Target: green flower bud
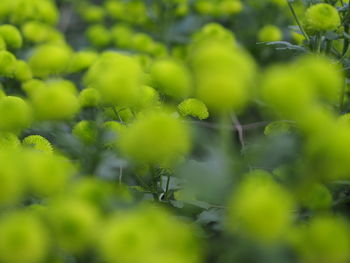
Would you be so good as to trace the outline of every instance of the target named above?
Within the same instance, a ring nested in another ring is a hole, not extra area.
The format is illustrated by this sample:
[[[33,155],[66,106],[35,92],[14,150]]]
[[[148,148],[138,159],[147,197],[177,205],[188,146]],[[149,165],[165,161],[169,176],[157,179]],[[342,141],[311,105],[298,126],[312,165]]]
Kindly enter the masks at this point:
[[[298,253],[303,263],[304,262],[323,262],[342,263],[346,262],[350,259],[350,255],[348,247],[350,246],[349,227],[346,221],[340,218],[327,216],[320,217],[316,217],[310,221],[307,225],[298,228],[291,232],[289,239],[292,245]]]
[[[304,22],[307,30],[311,32],[327,31],[336,30],[341,24],[341,22],[339,14],[337,10],[332,6],[328,4],[324,3],[319,3],[321,4],[315,4],[308,8],[305,14]]]
[[[31,214],[22,212],[15,212],[7,215],[0,219],[0,261],[8,263],[33,263],[42,262],[45,258],[48,252],[49,242],[47,231],[39,220]]]
[[[29,64],[32,70],[34,76],[44,78],[50,76],[48,75],[53,75],[63,73],[67,68],[71,59],[72,55],[72,51],[65,45],[60,45],[47,44],[39,46],[35,49],[32,55],[29,60]]]
[[[313,210],[322,210],[329,209],[332,205],[333,200],[331,192],[324,185],[320,184],[314,184],[308,188],[306,192],[302,194],[301,199],[301,204],[306,207]]]
[[[115,25],[111,30],[111,36],[116,47],[123,48],[131,48],[132,38],[134,34],[133,30],[129,27],[129,26],[121,24],[117,24],[119,25]]]
[[[21,48],[23,40],[22,41],[22,37],[19,31],[15,26],[9,25],[1,25],[0,28],[0,35],[5,41],[7,46],[10,48],[16,49]]]
[[[152,38],[148,35],[144,33],[136,33],[132,36],[131,41],[131,45],[132,49],[133,49],[140,52],[148,53],[152,52],[152,50],[154,46],[154,42]]]
[[[27,21],[38,21],[46,23],[51,25],[55,25],[58,21],[59,17],[59,12],[56,6],[54,1],[46,0],[16,0],[12,5],[12,9],[10,13],[10,19],[13,23],[18,24],[22,24]]]
[[[141,85],[142,72],[140,66],[134,58],[114,52],[106,52],[91,66],[84,78],[85,85],[97,89],[101,96],[103,103],[110,105],[117,105],[121,107],[135,105],[138,99]]]
[[[98,24],[89,27],[86,33],[88,39],[93,46],[100,47],[105,47],[109,45],[111,41],[111,35],[109,31],[102,25]]]
[[[213,1],[207,0],[199,0],[195,2],[195,9],[199,14],[206,15],[213,14],[215,11],[215,3]]]
[[[16,64],[16,67],[14,73],[14,77],[18,80],[22,82],[28,81],[32,79],[32,74],[31,69],[28,64],[24,61],[20,60],[18,60]]]
[[[164,59],[156,61],[152,66],[151,71],[151,76],[154,83],[154,87],[163,93],[169,96],[179,99],[185,98],[191,94],[192,90],[192,80],[189,71],[186,66],[181,64],[181,63],[171,59]]]
[[[136,108],[137,111],[144,109],[155,107],[160,105],[159,95],[157,91],[151,87],[147,86],[142,86],[141,89],[140,93],[139,100],[135,108]]]
[[[20,147],[21,143],[19,139],[15,134],[8,132],[1,132],[0,135],[0,149],[8,149],[6,148],[16,149]]]
[[[101,103],[101,97],[98,91],[99,90],[97,90],[93,88],[86,88],[81,91],[79,95],[79,104],[81,108],[94,107],[96,107],[100,105]]]
[[[269,175],[266,172],[256,171],[252,174],[248,174],[234,194],[230,203],[229,204],[229,224],[234,231],[239,231],[248,236],[261,242],[266,243],[275,242],[281,238],[286,232],[290,226],[293,217],[292,212],[294,205],[293,200],[289,193],[271,179]],[[268,220],[264,219],[268,216]]]
[[[35,79],[31,79],[23,83],[21,87],[23,91],[25,91],[28,95],[33,94],[34,91],[39,89],[46,88],[46,84],[43,81]]]
[[[184,116],[190,116],[195,117],[201,120],[207,119],[209,117],[209,113],[207,108],[205,104],[201,101],[197,99],[190,98],[185,100],[178,105],[178,109],[181,115]]]
[[[76,137],[84,143],[88,144],[92,144],[96,141],[97,135],[97,130],[93,122],[84,120],[85,121],[81,121],[75,125],[72,132],[75,137]]]
[[[47,24],[35,21],[31,21],[26,23],[22,26],[22,32],[25,39],[34,43],[55,42],[59,43],[64,41],[63,36],[56,30]]]
[[[30,100],[34,110],[36,117],[40,120],[50,120],[54,121],[65,120],[69,119],[73,117],[78,113],[79,109],[79,103],[74,86],[66,85],[65,86],[64,82],[59,83],[43,88],[38,88],[33,91],[30,95]]]
[[[267,25],[260,29],[260,30],[258,33],[258,37],[259,41],[264,42],[269,42],[278,41],[282,40],[282,33],[279,28],[273,25]]]
[[[80,253],[87,249],[92,245],[98,231],[99,217],[98,213],[93,206],[86,202],[74,199],[75,200],[59,200],[52,203],[49,209],[49,221],[53,229],[56,240],[58,241],[59,247],[65,251],[72,253]]]
[[[51,154],[53,153],[53,148],[50,142],[45,138],[39,135],[31,135],[26,137],[25,137],[22,142],[23,146],[31,147],[32,148],[41,152]]]
[[[7,51],[2,50],[1,52],[0,50],[0,75],[2,75],[8,77],[12,77],[16,69],[17,63],[15,56],[11,53]]]
[[[7,131],[17,133],[21,131],[21,130],[30,126],[32,119],[31,109],[26,102],[22,99],[18,97],[11,96],[7,96],[0,99],[0,131]]]
[[[160,263],[165,261],[169,263],[199,263],[202,259],[199,244],[193,233],[194,229],[188,225],[178,220],[159,208],[153,207],[143,207],[138,210],[129,212],[125,212],[118,216],[113,217],[105,227],[102,235],[100,247],[101,255],[107,263],[118,263],[116,262],[131,263],[141,262],[146,263]]]
[[[242,11],[243,7],[243,4],[238,0],[222,0],[224,1],[220,1],[219,6],[218,4],[216,13],[224,15],[233,15],[238,13]]]
[[[52,195],[61,194],[65,190],[71,178],[75,173],[75,169],[70,161],[64,157],[52,154],[48,154],[45,152],[28,149],[25,153],[25,158],[23,166],[25,170],[27,178],[27,183],[32,193],[41,197],[54,196]]]
[[[218,42],[204,42],[192,55],[191,62],[194,72],[195,80],[197,88],[196,93],[196,97],[204,102],[211,111],[219,113],[241,110],[245,105],[250,97],[250,92],[256,72],[254,61],[245,51],[228,45],[224,45]]]
[[[89,5],[85,6],[85,4],[80,10],[79,14],[80,13],[82,17],[86,22],[93,23],[103,22],[105,16],[105,12],[103,8],[99,6],[95,5]]]
[[[141,117],[125,129],[121,134],[118,142],[120,150],[124,155],[133,161],[143,163],[171,165],[178,161],[181,157],[189,152],[190,148],[190,136],[187,126],[179,120],[165,113],[155,112],[157,113],[150,113],[143,117]]]
[[[71,73],[75,73],[80,71],[88,69],[97,59],[98,58],[98,54],[92,51],[81,51],[74,54],[69,64],[67,71]]]

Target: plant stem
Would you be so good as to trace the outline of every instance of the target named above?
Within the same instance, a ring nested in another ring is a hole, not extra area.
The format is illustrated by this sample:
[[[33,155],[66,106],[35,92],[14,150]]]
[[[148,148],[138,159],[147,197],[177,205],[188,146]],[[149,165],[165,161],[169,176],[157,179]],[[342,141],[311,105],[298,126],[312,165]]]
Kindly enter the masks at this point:
[[[165,191],[164,198],[166,201],[168,199],[168,195],[170,183],[170,172],[167,176],[167,180],[166,187]]]
[[[304,36],[307,41],[310,42],[310,39],[306,32],[302,26],[294,9],[290,0],[287,0],[288,5],[292,13],[295,20],[298,25],[301,32]]]

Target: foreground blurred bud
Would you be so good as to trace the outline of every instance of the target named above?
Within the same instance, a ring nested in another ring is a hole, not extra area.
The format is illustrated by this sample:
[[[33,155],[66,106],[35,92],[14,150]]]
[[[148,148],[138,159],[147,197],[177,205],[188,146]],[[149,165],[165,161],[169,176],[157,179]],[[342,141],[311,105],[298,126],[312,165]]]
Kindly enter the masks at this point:
[[[34,51],[32,55],[29,59],[29,64],[32,70],[34,76],[44,78],[50,76],[48,75],[53,75],[63,73],[67,68],[71,59],[72,55],[72,51],[66,45],[60,45],[46,44],[37,47]]]
[[[302,261],[307,263],[316,262],[321,262],[344,263],[348,262],[350,258],[349,245],[350,247],[349,228],[347,222],[340,218],[327,216],[320,217],[316,217],[309,222],[309,224],[295,229],[290,234],[289,238],[292,245],[299,254]]]
[[[22,212],[14,212],[16,213],[9,214],[0,218],[0,261],[8,263],[35,263],[42,262],[47,255],[49,246],[50,246],[46,230],[40,221],[31,214]]]
[[[71,253],[80,253],[87,249],[89,249],[92,242],[98,232],[99,220],[99,215],[95,208],[86,202],[78,200],[69,200],[64,199],[52,202],[49,208],[49,222],[54,230],[54,234],[58,242],[60,248]]]
[[[241,110],[246,104],[249,98],[251,88],[255,74],[255,63],[245,51],[231,46],[222,44],[219,42],[212,42],[201,45],[195,49],[191,57],[191,62],[194,72],[196,84],[196,96],[205,103],[212,112],[220,113]]]
[[[290,194],[279,185],[273,181],[269,174],[262,171],[256,171],[247,175],[233,196],[231,201],[229,204],[229,224],[234,231],[241,232],[246,235],[261,242],[266,243],[275,242],[281,238],[289,228],[292,221],[294,204],[293,200]]]
[[[188,225],[178,220],[159,208],[153,207],[142,207],[137,210],[128,212],[124,212],[111,219],[104,229],[100,247],[102,257],[109,263],[116,263],[120,262],[127,263],[160,263],[164,262],[171,263],[197,263],[201,262],[201,255],[198,242],[194,236],[193,229]]]
[[[30,189],[35,195],[40,196],[50,196],[55,195],[61,193],[68,185],[69,181],[76,172],[75,168],[71,162],[67,159],[61,156],[55,155],[46,154],[38,151],[29,150],[25,152],[24,166],[25,168],[25,175],[28,181],[27,182]]]
[[[185,98],[191,93],[192,87],[192,82],[190,74],[188,70],[185,66],[178,62],[170,59],[166,59],[162,60],[159,60],[154,63],[151,70],[151,76],[155,87],[165,94],[172,97],[180,99]]]
[[[188,127],[178,119],[166,113],[158,112],[154,112],[141,117],[121,132],[118,144],[121,152],[127,157],[133,161],[137,162],[155,164],[170,165],[178,161],[181,157],[189,152],[190,148],[190,137]]]
[[[78,98],[75,93],[76,93],[75,86],[70,84],[70,82],[62,81],[55,81],[41,87],[40,86],[34,89],[30,94],[30,99],[37,119],[42,120],[48,120],[55,121],[66,120],[71,118],[78,113],[79,109],[79,102]]]

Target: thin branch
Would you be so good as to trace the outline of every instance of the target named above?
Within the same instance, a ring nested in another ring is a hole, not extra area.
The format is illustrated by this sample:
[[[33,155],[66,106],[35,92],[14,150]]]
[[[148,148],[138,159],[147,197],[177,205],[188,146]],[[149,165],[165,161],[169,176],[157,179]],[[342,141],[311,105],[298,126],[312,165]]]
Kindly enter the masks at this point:
[[[239,140],[241,144],[242,148],[242,151],[245,147],[244,134],[243,128],[238,119],[236,115],[232,113],[231,118],[235,126],[238,133]]]

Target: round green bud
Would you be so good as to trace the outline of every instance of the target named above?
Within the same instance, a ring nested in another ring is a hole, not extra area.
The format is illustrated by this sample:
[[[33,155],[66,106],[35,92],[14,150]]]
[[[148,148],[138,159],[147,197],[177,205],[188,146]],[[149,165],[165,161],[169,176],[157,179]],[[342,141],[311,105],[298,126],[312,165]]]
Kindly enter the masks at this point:
[[[340,67],[335,62],[328,58],[323,56],[309,55],[297,60],[295,66],[301,77],[303,77],[304,81],[308,81],[309,88],[313,89],[318,98],[323,101],[335,103],[339,102],[339,95],[344,84],[344,75]]]
[[[185,100],[178,105],[178,109],[181,115],[184,116],[191,116],[197,118],[201,120],[207,119],[209,117],[209,113],[207,108],[205,104],[201,101],[197,99],[191,98]]]
[[[22,26],[22,31],[23,35],[26,40],[34,43],[53,42],[57,41],[58,42],[63,42],[63,36],[56,30],[52,27],[44,23],[36,21],[29,21]]]
[[[25,92],[30,96],[31,93],[32,95],[34,91],[39,89],[46,88],[46,83],[40,80],[34,79],[32,79],[22,83],[21,89]]]
[[[295,229],[290,235],[290,242],[298,254],[302,262],[327,262],[342,263],[346,262],[350,259],[350,255],[348,247],[350,246],[349,229],[349,225],[344,219],[336,217],[326,216],[319,216],[314,218],[306,225]]]
[[[118,263],[116,262],[131,263],[139,262],[148,263],[160,263],[165,261],[169,263],[198,263],[202,261],[200,245],[198,241],[193,234],[194,230],[191,226],[173,217],[165,211],[160,208],[154,207],[142,207],[135,211],[125,212],[112,218],[109,223],[105,226],[100,243],[100,254],[107,263]],[[129,242],[132,242],[132,247]]]
[[[151,71],[151,77],[155,88],[159,90],[162,93],[175,98],[180,99],[186,98],[192,91],[192,80],[189,71],[186,66],[177,61],[170,59],[164,59],[156,61],[152,66]]]
[[[72,163],[67,159],[61,156],[51,154],[33,149],[28,148],[25,152],[24,168],[26,172],[27,180],[27,184],[31,192],[35,195],[42,197],[53,196],[62,193],[66,188],[71,178],[76,172],[74,167]]]
[[[55,84],[47,87],[34,89],[30,96],[30,100],[36,117],[40,120],[46,120],[57,121],[70,119],[78,113],[79,109],[79,102],[75,89],[71,85],[67,85],[59,82]]]
[[[330,31],[335,30],[341,25],[341,21],[340,16],[336,8],[329,4],[324,3],[321,3],[310,6],[307,10],[305,14],[304,22],[307,30],[311,32]]]
[[[216,13],[219,15],[233,15],[238,13],[242,11],[243,7],[243,4],[238,0],[222,0],[224,1],[220,1],[218,6],[217,7]]]
[[[99,221],[99,216],[97,210],[87,202],[75,199],[73,200],[66,200],[62,199],[52,203],[49,209],[49,222],[53,229],[55,238],[58,242],[60,248],[67,252],[74,253],[80,253],[87,249],[92,245],[98,231]]]
[[[96,107],[100,105],[101,103],[101,97],[98,91],[99,90],[97,90],[93,88],[84,88],[80,93],[78,98],[79,100],[79,104],[81,108],[94,107]]]
[[[133,30],[129,27],[129,26],[121,24],[117,24],[111,29],[111,33],[112,39],[116,47],[123,48],[131,48],[132,38],[134,34]]]
[[[20,147],[21,143],[19,139],[15,134],[8,132],[1,132],[0,135],[0,149],[8,149],[6,148],[16,149]]]
[[[84,5],[80,10],[80,12],[79,12],[84,20],[87,22],[92,23],[97,23],[102,22],[104,21],[105,13],[104,8],[96,5]]]
[[[11,25],[1,25],[0,28],[0,36],[5,40],[7,47],[15,49],[21,48],[23,42],[22,37],[19,31],[15,26]]]
[[[24,82],[28,81],[32,79],[32,74],[31,69],[28,64],[24,61],[20,60],[18,60],[16,64],[16,67],[14,73],[14,77],[18,80],[22,82]]]
[[[165,113],[157,112],[153,113],[150,113],[138,119],[124,130],[120,135],[118,143],[120,150],[124,156],[128,157],[131,160],[138,163],[161,164],[165,166],[171,165],[177,162],[184,155],[188,154],[190,147],[190,137],[188,127],[178,119]]]
[[[29,64],[35,77],[39,77],[44,78],[50,75],[54,75],[62,73],[66,70],[68,66],[72,56],[72,52],[68,46],[62,45],[46,44],[37,47],[32,55],[29,59]]]
[[[8,263],[35,263],[43,261],[48,253],[49,245],[49,240],[47,231],[39,220],[31,214],[22,212],[15,212],[7,215],[0,219],[0,261]]]
[[[306,207],[313,210],[324,210],[329,209],[332,205],[333,200],[332,195],[328,188],[321,184],[313,184],[310,188],[309,186],[307,190],[301,197],[301,204]]]
[[[114,52],[106,52],[91,66],[84,78],[84,83],[89,87],[96,88],[100,93],[103,103],[109,105],[117,105],[121,107],[136,105],[138,99],[141,85],[142,72],[140,66],[136,60],[132,57]]]
[[[12,77],[16,69],[17,64],[16,57],[11,53],[7,51],[3,50],[1,50],[0,53],[0,75],[7,77]]]
[[[292,222],[293,216],[292,212],[294,207],[294,203],[290,194],[278,184],[274,182],[269,175],[262,171],[256,171],[251,174],[247,174],[245,178],[241,183],[238,189],[234,194],[229,204],[229,224],[234,231],[241,232],[251,238],[264,243],[269,243],[278,241],[286,232],[289,228]],[[263,220],[268,216],[269,220]]]
[[[271,42],[278,41],[282,40],[282,34],[281,30],[277,27],[273,25],[267,25],[265,26],[259,30],[258,35],[258,37],[259,41],[264,42]]]
[[[87,69],[97,60],[98,56],[99,55],[95,52],[91,51],[80,51],[76,53],[75,53],[72,58],[69,64],[67,71],[70,73],[74,73],[82,71]]]
[[[74,126],[74,127],[72,132],[74,136],[78,138],[81,141],[86,144],[92,144],[96,141],[97,135],[97,130],[93,122],[84,120],[79,122]]]
[[[108,29],[102,25],[98,24],[89,27],[86,33],[88,39],[93,46],[100,47],[105,47],[109,45],[111,41],[111,35]]]
[[[215,11],[215,3],[213,1],[207,0],[199,0],[195,2],[195,10],[200,14],[205,15],[209,15],[214,13]]]
[[[135,108],[138,111],[144,109],[155,107],[160,105],[160,99],[159,95],[157,91],[151,87],[147,86],[142,86],[140,92],[139,100]]]
[[[12,9],[10,13],[10,19],[12,23],[18,24],[22,24],[28,21],[38,21],[46,23],[51,25],[55,25],[58,21],[59,17],[59,12],[56,6],[54,1],[46,0],[16,0],[12,5]]]
[[[22,142],[22,145],[26,147],[30,147],[41,152],[51,154],[53,153],[53,148],[51,143],[45,138],[39,135],[31,135],[26,137],[25,137]]]
[[[205,44],[200,45],[197,51],[192,54],[191,62],[194,73],[196,85],[196,97],[204,102],[210,110],[218,114],[225,112],[238,111],[244,107],[250,97],[250,92],[256,72],[254,60],[245,51],[228,45],[217,42],[205,42]]]
[[[7,96],[0,99],[0,130],[5,131],[17,133],[21,131],[21,130],[30,126],[32,120],[32,116],[31,109],[26,102],[22,99],[18,97],[12,96]]]
[[[154,46],[154,42],[152,38],[148,35],[144,33],[134,33],[131,39],[131,45],[132,49],[133,49],[140,52],[148,53],[152,52],[152,50]]]

